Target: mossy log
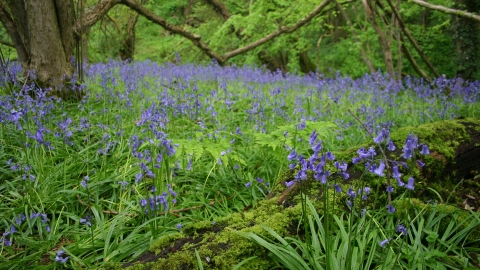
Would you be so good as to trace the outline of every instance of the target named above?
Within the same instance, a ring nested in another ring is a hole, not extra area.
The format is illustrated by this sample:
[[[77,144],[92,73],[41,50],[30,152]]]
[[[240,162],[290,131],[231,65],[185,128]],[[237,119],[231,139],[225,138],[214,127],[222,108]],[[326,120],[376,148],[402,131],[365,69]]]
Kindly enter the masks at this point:
[[[236,233],[238,231],[266,235],[261,225],[266,225],[284,237],[298,235],[298,224],[301,214],[301,207],[298,203],[300,187],[317,205],[322,202],[319,183],[313,180],[311,176],[303,183],[286,188],[285,183],[293,178],[293,172],[286,171],[269,197],[251,209],[220,218],[212,222],[208,221],[196,223],[185,227],[181,232],[162,237],[150,247],[150,251],[143,255],[134,263],[123,264],[120,268],[137,269],[198,269],[197,252],[205,269],[230,269],[243,260],[255,256],[257,257],[245,263],[241,269],[270,269],[277,266],[269,257],[268,251]],[[427,166],[414,168],[416,181],[413,196],[418,207],[423,207],[427,201],[435,200],[440,204],[447,203],[461,209],[479,210],[480,199],[480,119],[458,119],[447,121],[442,121],[419,126],[402,128],[391,134],[391,138],[397,146],[397,150],[389,154],[389,158],[402,161],[402,146],[409,133],[417,135],[420,143],[426,143],[430,149],[430,154],[421,158]],[[362,167],[349,164],[348,173],[352,176],[343,185],[350,185],[359,178],[362,172]],[[351,160],[356,154],[357,149],[335,153],[339,160]],[[386,185],[381,180],[371,182],[372,185]],[[345,198],[338,197],[336,203],[345,204]],[[370,147],[373,143],[362,147]]]

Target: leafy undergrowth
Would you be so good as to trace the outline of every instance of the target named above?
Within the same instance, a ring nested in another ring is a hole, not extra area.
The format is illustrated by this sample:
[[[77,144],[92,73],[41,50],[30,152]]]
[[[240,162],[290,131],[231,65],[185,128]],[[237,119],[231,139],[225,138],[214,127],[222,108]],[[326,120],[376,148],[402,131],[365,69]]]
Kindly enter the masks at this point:
[[[173,235],[193,224],[212,221],[257,205],[278,185],[282,174],[290,166],[286,156],[294,149],[300,154],[310,153],[308,138],[315,129],[324,148],[340,152],[355,148],[369,142],[369,137],[356,119],[355,114],[370,133],[379,134],[384,129],[391,130],[459,117],[478,117],[480,84],[440,79],[431,84],[410,77],[400,84],[381,74],[367,75],[356,80],[346,77],[327,78],[320,74],[302,77],[291,74],[273,74],[254,68],[220,67],[214,64],[206,66],[159,64],[148,62],[127,63],[111,61],[105,64],[92,64],[86,71],[85,98],[79,103],[61,102],[33,85],[25,85],[16,80],[21,75],[14,66],[4,67],[8,76],[2,77],[4,93],[0,98],[0,229],[1,237],[0,268],[13,269],[30,266],[46,268],[88,268],[107,263],[133,261],[146,251],[156,239]],[[446,87],[452,90],[450,95],[444,95]],[[36,92],[35,99],[28,94]]]

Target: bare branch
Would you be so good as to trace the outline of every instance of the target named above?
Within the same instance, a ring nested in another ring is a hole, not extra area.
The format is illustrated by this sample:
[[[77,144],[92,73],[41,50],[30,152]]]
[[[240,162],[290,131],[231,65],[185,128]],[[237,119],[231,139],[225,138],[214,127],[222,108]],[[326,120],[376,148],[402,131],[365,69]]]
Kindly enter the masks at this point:
[[[231,16],[231,15],[226,6],[219,0],[205,0],[205,2],[213,7],[216,13],[220,15],[225,21],[229,19]]]
[[[443,12],[445,13],[459,16],[474,20],[480,22],[480,16],[473,13],[468,12],[456,9],[453,9],[442,6],[431,4],[427,2],[420,0],[409,0],[412,2],[418,5],[431,9]]]
[[[11,47],[15,48],[14,44],[9,42],[10,41],[1,40],[0,38],[0,44],[1,44]]]
[[[178,34],[190,40],[193,44],[199,48],[206,54],[211,57],[215,59],[221,64],[222,64],[226,61],[225,57],[218,54],[211,49],[210,49],[208,45],[201,40],[201,36],[169,23],[163,18],[158,16],[151,11],[140,4],[133,0],[120,0],[122,5],[123,4],[127,6],[138,13],[143,16],[147,19],[161,26],[165,29],[173,33]]]
[[[120,3],[121,0],[103,0],[97,4],[80,18],[76,22],[74,26],[74,33],[78,36],[87,29],[88,29],[101,19],[108,11],[116,5]]]
[[[13,20],[3,5],[4,4],[0,2],[0,20],[3,25],[5,28],[13,43],[18,55],[19,60],[24,64],[27,63],[27,62],[29,58],[27,50],[18,30],[15,25]]]

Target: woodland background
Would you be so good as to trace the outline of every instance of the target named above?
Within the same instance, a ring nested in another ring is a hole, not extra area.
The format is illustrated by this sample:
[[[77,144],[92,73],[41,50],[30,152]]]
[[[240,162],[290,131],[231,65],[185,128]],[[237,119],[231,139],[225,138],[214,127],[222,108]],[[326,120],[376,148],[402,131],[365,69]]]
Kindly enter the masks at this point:
[[[334,75],[337,70],[346,75],[357,77],[380,70],[393,74],[407,74],[432,78],[444,75],[449,78],[459,76],[469,80],[480,79],[479,65],[480,59],[480,24],[478,20],[449,14],[419,5],[419,3],[464,11],[472,15],[480,11],[480,0],[466,0],[400,1],[353,0],[349,1],[331,1],[307,23],[291,33],[281,34],[260,46],[232,57],[222,65],[249,65],[264,66],[273,71],[308,73],[318,71],[328,76]],[[320,2],[311,0],[222,0],[172,0],[168,1],[150,0],[140,0],[135,3],[141,5],[171,25],[201,36],[203,42],[214,52],[229,52],[258,40],[279,29],[290,26],[306,17]],[[110,59],[152,60],[158,62],[190,62],[197,63],[208,62],[213,58],[181,34],[158,25],[125,4],[112,6],[104,16],[99,17],[98,22],[86,28],[81,35],[82,55],[87,62],[93,63]],[[74,1],[77,19],[83,15],[95,10],[96,6],[108,1],[79,0]],[[2,52],[12,59],[16,57],[15,49],[5,29],[0,27],[0,36]],[[416,50],[402,29],[402,24],[419,46]],[[388,3],[396,6],[404,23],[398,21]],[[422,58],[422,52],[431,64],[430,68]]]

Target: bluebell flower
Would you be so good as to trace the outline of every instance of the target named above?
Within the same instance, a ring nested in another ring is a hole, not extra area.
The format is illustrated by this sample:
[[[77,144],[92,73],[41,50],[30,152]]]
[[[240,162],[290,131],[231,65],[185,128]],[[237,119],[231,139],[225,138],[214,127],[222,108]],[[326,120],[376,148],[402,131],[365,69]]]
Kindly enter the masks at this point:
[[[387,149],[390,151],[395,151],[396,149],[395,145],[394,144],[390,139],[387,144]]]
[[[412,177],[411,176],[408,180],[408,182],[406,186],[405,187],[405,188],[410,190],[414,190],[414,178]]]
[[[415,161],[417,162],[417,164],[421,167],[419,168],[423,168],[425,165],[425,163],[424,163],[420,160]]]
[[[387,193],[391,193],[394,192],[394,188],[390,185],[388,187],[387,185],[386,191]]]
[[[285,182],[286,187],[288,188],[293,185],[295,181],[294,180],[290,180],[292,181]]]
[[[49,225],[45,225],[47,226],[45,228],[47,233],[50,233],[51,231],[51,229]]]
[[[388,239],[386,239],[380,242],[379,244],[381,247],[385,247],[387,243],[392,239],[390,238]]]
[[[79,220],[80,224],[85,224],[90,227],[92,225],[90,221],[90,219],[91,219],[89,215],[85,215],[87,216],[84,218],[82,218]]]
[[[87,174],[82,181],[81,180],[81,183],[80,183],[82,187],[87,188],[87,184],[89,180],[89,176]]]
[[[316,143],[318,134],[317,134],[316,130],[313,130],[313,131],[310,136],[309,139],[309,143],[311,147],[314,147],[315,143]]]
[[[363,217],[366,213],[367,209],[365,208],[363,208],[360,213],[360,217]]]
[[[287,157],[288,160],[291,161],[292,161],[298,158],[298,154],[296,152],[294,148]]]
[[[385,168],[385,165],[383,161],[381,161],[379,167],[374,170],[374,174],[384,177],[382,176],[385,176],[384,172],[383,172]]]
[[[247,182],[245,185],[246,189],[247,188],[251,186],[251,182]]]
[[[16,219],[16,223],[17,225],[21,225],[22,221],[26,219],[25,215],[22,213],[20,214],[19,215],[19,216],[14,219]]]
[[[398,166],[397,165],[393,165],[393,171],[392,175],[395,179],[400,180],[401,176],[401,175],[398,170]]]
[[[342,188],[337,184],[334,185],[335,192],[340,193],[342,190]]]
[[[348,192],[347,190],[347,195],[349,195],[351,199],[354,199],[356,197],[357,193],[355,191],[354,192],[352,188],[349,188]]]
[[[386,208],[387,208],[388,212],[391,214],[393,214],[396,210],[393,205],[389,204]]]
[[[407,228],[406,230],[405,226],[401,225],[397,225],[396,228],[396,232],[398,232],[402,234],[400,235],[406,236],[407,234]]]
[[[298,130],[302,130],[306,128],[306,123],[303,119],[302,122],[297,125]]]
[[[63,264],[67,262],[66,261],[70,258],[67,256],[66,256],[65,252],[62,248],[62,250],[58,250],[56,253],[55,261],[56,261]]]
[[[425,155],[431,154],[430,153],[430,152],[427,145],[425,144],[422,145],[422,151],[421,149],[420,154]]]
[[[183,226],[182,225],[181,223],[178,223],[176,226],[177,229],[180,230],[181,230]]]
[[[326,158],[329,160],[333,160],[331,161],[335,160],[335,157],[333,153],[329,151],[326,153]]]

